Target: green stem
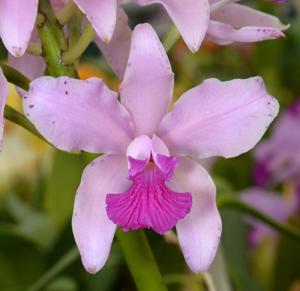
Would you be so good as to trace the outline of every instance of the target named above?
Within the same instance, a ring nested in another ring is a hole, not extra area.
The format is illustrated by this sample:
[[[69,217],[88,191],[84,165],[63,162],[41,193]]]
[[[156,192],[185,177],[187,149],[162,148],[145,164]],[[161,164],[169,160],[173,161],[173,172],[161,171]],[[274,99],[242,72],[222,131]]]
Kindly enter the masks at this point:
[[[26,52],[32,55],[39,56],[42,54],[42,47],[40,43],[29,43],[29,44],[26,51],[28,51]]]
[[[74,0],[69,0],[67,4],[64,7],[56,16],[57,19],[60,24],[63,25],[67,23],[71,18],[75,12],[77,7],[76,6],[73,1]]]
[[[22,114],[13,108],[8,105],[6,105],[4,111],[4,117],[8,120],[17,124],[30,132],[39,138],[44,139],[42,140],[46,141],[40,134],[36,129],[32,123]],[[27,91],[29,88],[30,80],[25,76],[18,71],[4,64],[2,66],[1,64],[2,70],[7,80],[11,83]]]
[[[62,51],[66,49],[67,45],[66,41],[64,37],[62,28],[57,22],[52,8],[48,0],[40,1],[39,12],[45,16],[45,20],[38,28],[39,35],[42,43],[44,58],[47,64],[47,72],[51,75],[57,77],[66,75],[71,76],[75,76],[75,70],[73,66],[66,66],[61,59],[61,55]]]
[[[36,19],[36,23],[35,24],[36,26],[40,26],[44,23],[45,19],[44,15],[40,14],[41,13],[38,13]]]
[[[174,46],[180,37],[180,35],[176,27],[173,25],[164,38],[163,43],[163,45],[167,53],[173,46]]]
[[[138,289],[142,291],[167,291],[166,287],[164,286],[163,281],[147,240],[143,231],[140,231],[125,233],[118,229],[116,234],[120,245],[123,251],[125,257]],[[26,290],[29,291],[37,291],[41,290],[54,278],[71,264],[79,258],[79,254],[76,246],[67,253],[35,283]]]
[[[80,10],[78,9],[76,9],[76,10],[72,17],[68,23],[69,40],[68,43],[69,47],[73,47],[76,44],[80,37],[81,33],[82,14]]]
[[[299,231],[293,227],[284,223],[280,223],[270,217],[264,213],[233,197],[229,196],[225,196],[221,197],[219,196],[217,203],[219,209],[229,208],[233,208],[244,213],[249,215],[256,219],[261,221],[275,229],[284,235],[288,236],[296,240],[300,241],[300,231]]]
[[[203,274],[202,272],[203,279],[205,282],[206,286],[208,290],[209,291],[217,291],[216,287],[213,280],[212,275],[208,272],[204,272]]]
[[[56,42],[59,48],[63,51],[67,49],[67,42],[64,33],[63,28],[59,23],[56,18],[55,12],[54,11],[49,0],[43,0],[39,1],[39,11],[44,17],[46,23],[47,21],[49,25],[56,40]]]
[[[167,291],[162,278],[159,270],[146,237],[143,231],[133,231],[126,233],[119,229],[118,228],[116,234],[120,246],[122,250],[130,271],[136,284],[138,290],[143,291]]]
[[[22,114],[13,108],[8,105],[5,105],[4,113],[4,117],[14,123],[17,124],[33,134],[39,138],[47,142],[37,130],[31,122]],[[13,68],[9,67],[8,65],[2,64],[1,67],[3,72],[5,76],[8,81],[9,82],[17,86],[26,91],[29,89],[30,81],[28,78],[18,71]]]
[[[62,55],[62,59],[65,64],[71,64],[75,62],[82,54],[86,49],[93,39],[94,37],[94,32],[92,26],[88,22],[82,34],[76,44]]]
[[[41,290],[54,278],[61,272],[79,258],[79,254],[77,248],[73,247],[70,251],[63,256],[55,265],[51,268],[37,281],[31,286],[26,290],[28,291],[36,291]]]
[[[226,264],[221,245],[219,248],[216,255],[213,263],[209,271],[211,275],[215,290],[229,291],[233,291],[229,277],[228,271],[226,267]]]
[[[21,73],[15,69],[7,65],[3,64],[1,66],[3,73],[5,76],[8,82],[9,82],[27,91],[29,88],[30,80],[25,76]]]
[[[43,26],[38,29],[40,37],[42,42],[44,54],[44,58],[47,64],[47,70],[49,74],[56,77],[64,75],[67,75],[67,69],[62,62],[60,56],[60,49],[57,45],[53,34],[49,26],[49,24],[45,23],[44,22]]]
[[[11,121],[19,125],[33,134],[38,137],[46,141],[39,133],[34,126],[25,116],[14,109],[8,105],[6,105],[5,108],[4,112],[4,116],[6,119]]]

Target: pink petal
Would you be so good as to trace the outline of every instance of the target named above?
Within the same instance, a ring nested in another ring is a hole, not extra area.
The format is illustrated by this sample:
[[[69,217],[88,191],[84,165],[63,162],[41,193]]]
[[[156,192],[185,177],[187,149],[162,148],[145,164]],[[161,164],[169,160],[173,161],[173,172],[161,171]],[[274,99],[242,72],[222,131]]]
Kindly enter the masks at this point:
[[[209,38],[213,41],[219,44],[229,44],[235,42],[254,42],[282,37],[285,35],[281,32],[289,27],[284,25],[277,19],[279,18],[239,4],[227,4],[216,10],[211,13],[211,20],[209,24],[207,33]]]
[[[74,1],[86,16],[91,23],[97,34],[104,42],[109,42],[114,32],[116,23],[117,13],[117,0],[74,0]]]
[[[111,66],[114,71],[119,78],[122,79],[127,65],[131,41],[131,36],[132,32],[128,24],[128,18],[123,9],[118,9],[117,21],[115,30],[113,36],[109,43],[103,42],[100,38],[96,37],[95,42],[108,62]]]
[[[38,56],[34,56],[29,54],[25,52],[25,53],[22,57],[16,58],[9,54],[8,57],[8,64],[22,73],[27,77],[30,79],[34,79],[43,75],[46,68],[46,64],[42,57]],[[26,95],[26,91],[18,87],[16,87],[17,90],[20,96],[24,96],[25,93]]]
[[[268,177],[271,182],[279,183],[288,179],[293,179],[299,177],[300,165],[300,137],[299,133],[300,113],[300,102],[298,100],[287,109],[284,112],[276,121],[273,128],[272,135],[266,140],[258,144],[254,152],[258,165],[258,170],[260,165],[262,165],[267,169]]]
[[[125,153],[128,145],[133,135],[133,129],[129,114],[117,100],[117,94],[106,87],[102,80],[95,78],[91,78],[84,81],[63,77],[58,78],[46,77],[42,77],[31,82],[29,93],[24,96],[23,108],[27,116],[35,125],[40,132],[52,143],[57,147],[63,150],[70,151],[77,149],[92,152],[102,152]]]
[[[0,67],[0,151],[2,147],[3,132],[4,128],[4,110],[5,104],[9,94],[9,90],[7,81],[1,69]]]
[[[41,56],[36,56],[29,54],[25,52],[21,57],[16,58],[14,57],[10,54],[8,54],[8,64],[22,73],[27,77],[30,79],[34,79],[39,77],[43,75],[45,71],[46,67],[46,64],[44,60]],[[34,29],[31,35],[31,37],[30,41],[35,42],[40,42],[40,41],[37,29]],[[24,95],[26,91],[18,87],[16,87],[17,90],[20,96]]]
[[[128,64],[120,90],[122,102],[131,114],[136,128],[136,135],[147,134],[151,136],[156,130],[161,120],[166,113],[172,99],[173,85],[174,77],[165,51],[152,27],[148,24],[137,25],[133,32],[131,47]]]
[[[179,166],[175,171],[174,177],[170,183],[171,187],[177,191],[187,191],[192,193],[193,202],[191,212],[182,220],[177,223],[177,231],[178,239],[186,261],[188,265],[193,272],[203,272],[208,270],[215,256],[219,242],[222,226],[220,216],[216,204],[216,198],[215,200],[216,190],[215,185],[205,169],[195,162],[187,159],[179,159]]]
[[[300,149],[299,145],[300,145],[299,125],[300,119],[300,99],[291,104],[282,114],[277,120],[275,124],[273,129],[272,136],[269,140],[275,141],[282,144],[286,141],[288,141],[285,145],[289,148],[283,147],[282,148],[283,151],[285,149],[291,152],[293,151],[299,153]]]
[[[227,45],[236,42],[242,42],[246,43],[251,42],[256,42],[284,37],[284,34],[279,30],[275,28],[265,27],[256,27],[258,26],[250,27],[243,27],[239,29],[235,29],[235,28],[228,24],[223,23],[215,21],[210,21],[207,32],[208,38],[212,41],[220,45]]]
[[[22,73],[26,76],[31,79],[34,79],[43,75],[45,70],[46,66],[45,62],[42,57],[38,56],[34,56],[27,53],[26,53],[21,57],[17,58],[13,57],[10,54],[8,57],[8,64]]]
[[[186,1],[178,0],[136,0],[137,3],[144,6],[155,3],[159,3],[163,5],[174,22],[186,43],[189,48],[192,52],[196,52],[199,49],[205,35],[208,25],[210,9],[208,0],[184,0]]]
[[[256,163],[252,173],[252,179],[255,185],[263,187],[265,187],[269,184],[271,175],[271,172],[268,165],[267,161],[266,161],[262,160],[264,161],[259,161]]]
[[[254,152],[257,162],[256,167],[254,173],[254,181],[259,185],[276,185],[285,181],[288,180],[297,178],[299,175],[300,167],[299,144],[296,148],[290,141],[292,140],[276,140],[273,135],[269,140],[264,140],[263,142],[259,143]],[[291,130],[289,133],[291,137],[293,134]],[[298,132],[295,134],[298,135]]]
[[[170,150],[172,155],[188,155],[198,158],[205,158],[213,156],[223,156],[227,158],[237,156],[251,149],[261,138],[277,114],[279,107],[277,100],[268,94],[264,86],[263,80],[259,77],[245,79],[238,79],[226,82],[222,82],[216,79],[209,79],[205,81],[200,85],[186,92],[176,103],[173,109],[164,119],[161,124],[158,135],[166,144]]]
[[[72,226],[75,239],[81,255],[82,262],[86,270],[91,273],[95,273],[101,269],[105,263],[108,257],[116,227],[108,218],[105,209],[105,198],[107,193],[124,191],[129,185],[127,178],[127,162],[125,158],[114,156],[109,156],[105,155],[95,160],[87,166],[83,174],[82,179],[75,198],[74,211],[72,221]]]
[[[297,205],[292,200],[284,199],[281,194],[273,192],[269,192],[262,188],[251,188],[241,193],[241,199],[245,202],[259,210],[263,212],[272,218],[282,222],[289,218],[296,209]]]
[[[38,4],[38,0],[13,0],[0,0],[0,34],[6,48],[13,56],[18,57],[22,56],[25,52],[27,48],[34,26],[37,13]]]
[[[232,4],[227,4],[223,6],[219,9],[212,12],[211,19],[217,21],[230,24],[234,27],[238,28],[246,26],[250,26],[269,27],[277,28],[279,30],[284,30],[288,28],[288,25],[282,24],[278,18],[269,14],[253,9],[241,4],[231,3]]]
[[[253,207],[263,212],[270,217],[280,222],[286,221],[297,209],[297,205],[296,201],[290,201],[283,198],[280,194],[276,193],[269,192],[261,188],[253,188],[245,191],[241,193],[241,199],[248,204]],[[255,245],[261,242],[266,238],[275,234],[275,231],[268,226],[254,219],[247,219],[253,228],[250,234],[250,242]]]

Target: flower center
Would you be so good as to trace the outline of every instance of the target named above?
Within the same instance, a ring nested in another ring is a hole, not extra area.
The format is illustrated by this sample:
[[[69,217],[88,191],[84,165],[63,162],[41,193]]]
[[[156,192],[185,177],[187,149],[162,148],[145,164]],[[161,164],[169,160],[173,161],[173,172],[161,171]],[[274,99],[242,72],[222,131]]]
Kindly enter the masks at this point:
[[[137,160],[129,157],[129,161],[131,166],[129,170],[129,178],[133,183],[126,193],[118,194],[108,194],[106,198],[107,207],[106,208],[108,216],[115,224],[119,226],[125,231],[146,228],[151,228],[157,233],[162,234],[175,226],[178,220],[183,218],[190,212],[192,204],[192,197],[190,193],[178,193],[173,191],[164,184],[173,176],[173,171],[177,164],[177,159],[173,157],[168,157],[161,155],[157,155],[158,167],[151,157],[149,162]]]

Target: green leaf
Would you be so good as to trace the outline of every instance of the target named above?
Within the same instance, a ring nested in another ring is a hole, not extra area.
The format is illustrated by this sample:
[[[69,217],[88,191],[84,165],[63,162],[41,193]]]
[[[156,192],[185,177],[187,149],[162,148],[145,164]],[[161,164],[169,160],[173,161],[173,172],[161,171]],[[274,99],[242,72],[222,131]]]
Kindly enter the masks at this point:
[[[248,153],[235,158],[230,159],[218,158],[213,166],[213,174],[223,178],[223,181],[228,181],[225,183],[230,183],[230,185],[234,185],[234,190],[241,190],[247,188],[251,183],[251,178],[249,172],[253,166],[253,161],[251,155]]]
[[[74,198],[77,188],[79,185],[81,177],[85,164],[81,156],[59,151],[55,151],[53,161],[51,172],[48,179],[46,188],[45,207],[57,230],[60,231],[68,222],[71,216],[73,207]]]
[[[273,285],[271,290],[274,291],[290,290],[291,286],[296,281],[300,279],[300,270],[299,266],[300,258],[300,246],[299,242],[292,240],[287,237],[282,236],[279,240],[275,265],[274,277],[272,281]],[[291,222],[296,226],[300,227],[300,217],[294,218]]]
[[[63,276],[61,276],[54,280],[46,289],[46,291],[77,291],[79,290],[78,285],[75,280],[69,277]]]
[[[2,225],[0,229],[5,232],[17,235],[37,244],[41,247],[45,248],[49,246],[53,240],[54,236],[53,228],[48,217],[43,213],[37,211],[31,208],[26,204],[22,201],[15,195],[11,194],[6,196],[5,203],[6,208],[8,212],[12,217],[16,223],[11,223]]]
[[[41,254],[33,244],[19,237],[11,236],[7,234],[0,234],[0,290],[7,291],[15,291],[26,290],[26,288],[35,278],[39,277],[44,270],[44,259]]]
[[[242,214],[236,210],[232,209],[226,209],[222,211],[222,221],[223,225],[222,236],[222,247],[227,269],[235,290],[240,291],[257,291],[261,290],[255,281],[251,276],[248,266],[247,257],[247,248],[246,241],[247,233],[247,228]],[[233,195],[235,192],[231,184],[226,180],[220,177],[213,177],[217,187],[217,195]]]
[[[212,266],[211,265],[210,271],[216,290],[229,291],[233,291],[228,275],[222,249],[222,247],[220,246],[217,253]]]

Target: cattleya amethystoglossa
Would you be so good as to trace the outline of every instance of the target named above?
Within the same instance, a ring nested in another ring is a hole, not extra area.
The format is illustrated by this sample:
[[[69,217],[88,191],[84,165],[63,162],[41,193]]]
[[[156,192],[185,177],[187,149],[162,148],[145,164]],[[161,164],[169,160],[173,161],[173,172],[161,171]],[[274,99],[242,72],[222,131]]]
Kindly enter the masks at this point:
[[[221,222],[215,200],[216,188],[209,175],[198,161],[202,159],[215,156],[234,157],[251,149],[260,139],[278,112],[278,102],[268,94],[260,77],[222,82],[216,79],[205,80],[202,84],[184,93],[168,113],[172,100],[174,77],[167,55],[155,32],[149,24],[140,24],[133,31],[128,63],[124,77],[120,87],[120,102],[117,94],[106,87],[102,80],[97,78],[78,80],[67,77],[56,78],[45,76],[31,82],[30,88],[23,98],[23,107],[26,115],[46,139],[59,149],[67,151],[78,150],[104,154],[92,162],[85,169],[76,196],[72,223],[74,235],[85,267],[89,272],[94,273],[101,269],[106,262],[117,225],[126,231],[144,228],[150,228],[161,234],[176,226],[179,242],[187,263],[193,272],[206,271],[212,262],[217,248],[221,232]]]

